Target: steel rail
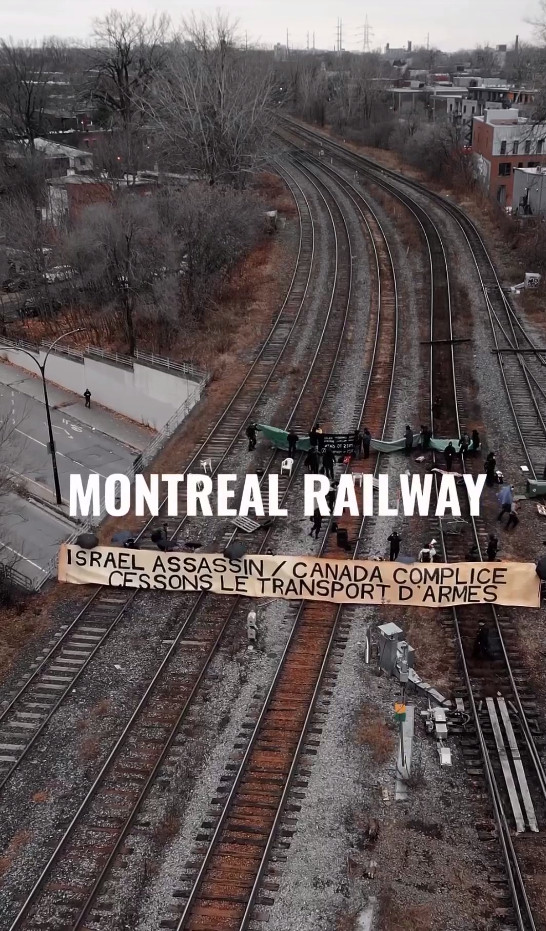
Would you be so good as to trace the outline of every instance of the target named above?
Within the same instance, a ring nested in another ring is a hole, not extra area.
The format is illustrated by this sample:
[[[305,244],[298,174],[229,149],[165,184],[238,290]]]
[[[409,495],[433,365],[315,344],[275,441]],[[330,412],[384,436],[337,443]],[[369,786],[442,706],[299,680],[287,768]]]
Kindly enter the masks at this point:
[[[500,792],[487,746],[484,738],[475,703],[471,678],[467,666],[457,611],[454,607],[452,613],[467,690],[469,695],[480,746],[485,765],[486,779],[498,828],[519,931],[535,931],[536,926],[517,855],[510,833],[508,821],[502,804]],[[531,733],[514,678],[496,610],[490,605],[503,651],[503,656],[518,710],[520,721],[523,725],[525,736],[543,793],[546,785],[545,771]],[[431,426],[434,422],[433,401],[433,350],[434,300],[431,305],[430,325],[431,329],[430,374],[430,410]],[[412,213],[417,208],[434,229],[441,243],[446,267],[446,278],[449,292],[449,279],[445,249],[441,235],[433,219],[422,206],[412,201]],[[460,434],[460,427],[453,342],[451,343],[453,400],[456,423]],[[410,198],[371,172],[372,179],[404,203]],[[475,519],[471,516],[474,539],[481,559],[483,559]],[[448,296],[450,338],[453,338],[451,302]],[[447,551],[442,525],[440,520],[440,532],[444,556]],[[341,149],[345,158],[353,154],[334,143],[331,148]],[[474,252],[467,237],[481,281],[483,282]],[[361,160],[357,157],[349,159],[352,164]],[[411,186],[418,186],[421,193],[429,193],[415,184]],[[525,913],[523,917],[520,896]],[[488,296],[484,286],[484,295]],[[504,382],[508,394],[508,385]],[[438,486],[435,478],[436,491]]]
[[[300,204],[294,192],[294,188],[286,179],[286,174],[297,188],[308,211],[311,233],[311,253],[303,293],[299,302],[299,307],[277,357],[261,390],[247,414],[251,414],[263,396],[278,367],[300,319],[309,289],[315,253],[315,226],[310,206],[303,190],[285,168],[285,180],[291,192],[298,211],[299,229],[298,248],[294,270],[284,300],[261,349],[241,384],[187,467],[187,472],[197,460],[211,437],[220,429],[227,413],[240,396],[273,338],[276,331],[283,321],[283,313],[290,299],[300,264],[303,247],[303,219]],[[100,585],[67,628],[48,651],[28,678],[7,704],[0,712],[0,728],[8,716],[39,681],[41,675],[54,658],[60,656],[65,645],[83,620],[87,623],[93,621],[92,612],[111,589]],[[73,688],[74,684],[88,667],[92,659],[111,634],[123,615],[140,593],[136,591],[130,593],[114,615],[107,628],[86,659],[75,672],[64,690],[50,707],[42,720],[25,745],[22,753],[0,778],[0,791],[4,788]],[[238,431],[214,471],[217,471],[239,437]],[[156,518],[150,518],[135,539],[140,539]]]
[[[99,773],[24,903],[15,919],[10,931],[20,926],[40,891],[50,872],[69,839],[79,820],[90,804],[104,776],[117,756],[140,711],[144,708],[184,633],[206,593],[201,593],[200,597],[181,628],[135,710],[115,744],[112,748]],[[170,733],[168,741],[163,748],[161,755],[141,792],[130,816],[123,827],[123,837],[130,827],[138,808],[150,789],[155,775],[169,748],[197,690],[198,686],[216,651],[223,634],[241,599],[237,598],[205,662],[205,667],[199,672],[199,678]],[[327,323],[332,310],[337,280],[337,259],[338,255],[337,236],[331,211],[326,203],[333,226],[336,243],[335,253],[336,263],[332,293],[325,322],[305,382],[306,387],[320,353],[320,348],[328,336]],[[338,339],[334,363],[328,377],[318,409],[319,411],[330,384],[339,356],[348,318],[351,290],[350,283],[342,327]],[[113,855],[94,886],[93,891],[76,921],[75,928],[80,926],[112,860]],[[291,414],[290,420],[294,416],[305,389],[302,389]],[[262,542],[261,551],[265,548],[269,538],[269,531]],[[288,482],[290,487],[295,479],[296,469]],[[352,277],[352,265],[349,261],[349,282]],[[123,839],[120,837],[116,843],[116,853]],[[343,216],[344,231],[348,237],[348,230]],[[276,453],[271,457],[270,464],[277,457]]]

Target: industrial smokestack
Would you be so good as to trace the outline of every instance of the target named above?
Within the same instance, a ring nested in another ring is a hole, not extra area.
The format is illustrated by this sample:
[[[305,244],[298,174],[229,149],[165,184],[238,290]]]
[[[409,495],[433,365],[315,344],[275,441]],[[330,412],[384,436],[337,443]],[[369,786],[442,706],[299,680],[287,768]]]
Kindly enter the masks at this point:
[[[517,54],[519,50],[519,35],[516,35],[514,49],[516,53]]]
[[[412,49],[412,43],[413,42],[409,41],[407,43],[407,49],[408,53],[411,53]]]

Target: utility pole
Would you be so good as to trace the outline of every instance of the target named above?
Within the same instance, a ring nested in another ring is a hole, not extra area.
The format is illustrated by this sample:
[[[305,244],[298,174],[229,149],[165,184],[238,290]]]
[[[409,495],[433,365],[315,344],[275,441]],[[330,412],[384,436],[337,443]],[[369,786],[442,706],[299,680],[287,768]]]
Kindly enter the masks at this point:
[[[289,31],[287,27],[286,34],[286,42],[287,58],[289,55]]]
[[[365,21],[363,29],[363,52],[368,54],[371,50],[370,45],[370,37],[373,33],[370,27],[367,14],[366,13]]]
[[[426,46],[428,52],[429,50],[429,33],[427,33],[427,42]]]

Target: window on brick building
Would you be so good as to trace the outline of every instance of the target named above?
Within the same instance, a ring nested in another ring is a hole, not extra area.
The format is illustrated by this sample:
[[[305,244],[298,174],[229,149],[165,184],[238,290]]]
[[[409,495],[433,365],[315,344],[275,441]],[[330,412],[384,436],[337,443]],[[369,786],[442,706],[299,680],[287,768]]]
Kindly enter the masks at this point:
[[[511,172],[511,163],[499,163],[498,172],[499,176],[510,176]]]
[[[526,141],[525,144],[525,154],[530,154],[531,152],[531,143],[530,141]]]
[[[543,148],[544,139],[539,139],[537,143],[537,154],[542,154]]]
[[[500,154],[502,155],[506,154],[506,148],[507,144],[505,140],[502,140],[500,144]]]
[[[519,141],[514,141],[513,144],[513,153],[514,155],[518,154],[519,146]]]
[[[500,205],[504,206],[506,202],[506,185],[500,185],[497,190],[497,199]]]

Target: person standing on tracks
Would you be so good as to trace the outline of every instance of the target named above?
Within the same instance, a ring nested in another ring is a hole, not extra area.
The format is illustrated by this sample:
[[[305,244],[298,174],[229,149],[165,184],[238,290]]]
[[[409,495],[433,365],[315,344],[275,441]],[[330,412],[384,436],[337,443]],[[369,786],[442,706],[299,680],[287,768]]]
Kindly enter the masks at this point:
[[[502,522],[502,516],[506,513],[510,516],[513,499],[513,486],[504,485],[497,495],[497,499],[501,508],[501,510],[496,520]]]
[[[305,461],[305,465],[309,472],[313,474],[318,474],[320,463],[319,455],[316,447],[311,447],[306,456]]]
[[[459,447],[459,452],[462,458],[467,454],[470,444],[470,438],[466,432],[461,435],[458,445]]]
[[[332,514],[335,503],[337,495],[337,488],[338,484],[337,482],[333,482],[330,487],[329,491],[326,495],[326,502],[331,515]]]
[[[427,451],[430,447],[430,442],[432,438],[432,433],[429,427],[421,424],[421,432],[420,439],[423,451]]]
[[[486,484],[490,487],[494,486],[496,475],[496,460],[493,452],[489,452],[484,464],[485,468],[486,476]]]
[[[287,433],[288,450],[289,456],[294,459],[296,455],[297,443],[299,441],[299,437],[297,433],[292,429]]]
[[[320,454],[324,448],[325,442],[323,431],[320,424],[318,422],[314,429],[315,429],[317,440],[317,446]]]
[[[318,442],[317,427],[320,425],[315,425],[309,432],[309,440],[311,448],[315,448],[318,446]]]
[[[447,445],[444,450],[444,456],[446,468],[447,471],[450,472],[452,467],[453,458],[455,454],[455,450],[451,441]]]
[[[519,523],[519,518],[517,512],[519,509],[519,507],[515,501],[512,501],[511,508],[506,526],[506,530],[517,527]]]
[[[370,432],[368,428],[366,427],[363,432],[362,439],[363,456],[365,459],[369,458],[371,441],[372,437]]]
[[[480,437],[479,432],[475,429],[473,429],[472,434],[471,441],[470,452],[474,454],[478,452],[480,445]]]
[[[248,439],[249,443],[248,447],[248,451],[252,451],[255,449],[257,440],[257,424],[251,421],[246,428],[246,435]]]
[[[363,440],[363,436],[359,429],[355,429],[353,436],[353,447],[352,451],[355,458],[360,458],[362,452]]]
[[[406,455],[410,455],[413,447],[413,433],[410,425],[406,425],[405,432],[405,451]]]
[[[335,457],[332,449],[330,446],[326,446],[323,453],[322,460],[324,471],[329,480],[332,481],[334,480],[334,471]]]
[[[484,622],[480,622],[479,625],[473,652],[475,658],[484,660],[490,658],[490,644],[489,631]]]
[[[390,561],[395,561],[399,555],[401,538],[396,530],[386,539],[390,544],[390,553],[389,557]]]
[[[315,533],[315,539],[318,539],[322,524],[322,516],[319,508],[317,507],[314,511],[312,519],[312,526],[311,530],[309,534],[312,537]]]
[[[489,534],[488,542],[487,547],[487,559],[490,561],[495,561],[499,547],[498,538],[493,534]]]

